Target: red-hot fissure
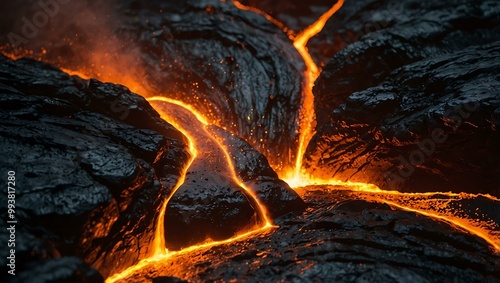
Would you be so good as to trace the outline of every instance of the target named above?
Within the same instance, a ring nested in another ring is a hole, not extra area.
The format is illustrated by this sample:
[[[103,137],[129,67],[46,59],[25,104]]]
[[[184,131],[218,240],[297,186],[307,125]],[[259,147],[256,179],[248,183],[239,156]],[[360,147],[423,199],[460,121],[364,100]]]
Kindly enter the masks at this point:
[[[280,27],[290,37],[293,44],[304,60],[306,68],[304,72],[299,128],[299,142],[296,161],[294,165],[287,169],[281,177],[294,188],[298,188],[313,185],[320,185],[360,192],[367,200],[387,203],[392,207],[417,213],[442,221],[447,222],[486,240],[496,252],[500,252],[500,234],[494,224],[462,216],[454,209],[446,206],[448,198],[453,199],[475,198],[480,196],[466,193],[458,194],[437,192],[416,194],[391,191],[383,191],[373,184],[345,182],[329,179],[322,179],[307,175],[301,170],[303,157],[305,149],[312,137],[315,123],[314,98],[312,91],[314,83],[321,71],[308,52],[307,45],[309,39],[321,31],[326,23],[344,4],[344,0],[339,0],[314,23],[295,36],[282,24],[263,12],[255,8],[245,6],[235,0],[234,5],[240,9],[260,14]],[[272,220],[267,216],[267,209],[250,190],[250,195],[255,199],[264,224],[251,231],[243,231],[239,235],[223,241],[212,241],[197,245],[175,252],[169,252],[165,249],[163,231],[163,218],[170,195],[162,204],[156,226],[155,239],[151,244],[149,257],[143,259],[137,264],[108,278],[107,283],[115,282],[138,272],[145,266],[160,261],[168,260],[171,256],[180,256],[194,250],[211,246],[229,244],[234,241],[240,241],[253,236],[258,233],[275,228],[272,224]],[[185,175],[191,163],[197,156],[196,142],[188,129],[176,123],[175,113],[165,113],[158,109],[164,119],[178,128],[190,141],[190,152],[192,156],[181,177],[173,190],[172,196],[178,187],[182,185]],[[147,97],[149,96],[137,81],[130,76],[122,76],[121,73],[109,71],[104,73],[99,79],[106,81],[123,84],[132,90]],[[164,97],[150,97],[149,102],[158,101],[180,105],[192,113],[198,119],[201,124],[210,124],[204,116],[185,103]],[[86,74],[92,66],[82,70],[67,70],[61,67],[65,72],[87,78]],[[500,201],[496,198],[488,195],[480,195],[495,201]],[[227,158],[228,166],[234,169],[229,157]],[[446,197],[440,203],[438,195]],[[20,56],[9,55],[13,60]],[[221,149],[227,151],[221,144]],[[235,180],[241,185],[241,181]]]

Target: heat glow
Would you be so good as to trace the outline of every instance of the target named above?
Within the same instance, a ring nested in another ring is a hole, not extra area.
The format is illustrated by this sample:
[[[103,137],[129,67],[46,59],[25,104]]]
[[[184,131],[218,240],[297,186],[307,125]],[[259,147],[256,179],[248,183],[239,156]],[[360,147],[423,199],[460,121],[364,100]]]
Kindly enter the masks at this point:
[[[495,222],[479,221],[468,216],[461,215],[451,204],[464,199],[486,198],[497,203],[500,199],[489,195],[443,192],[415,193],[404,193],[396,191],[385,191],[372,184],[353,182],[343,182],[331,179],[321,179],[308,175],[301,170],[305,150],[314,133],[315,121],[313,86],[321,71],[308,52],[307,45],[308,41],[322,30],[325,24],[344,4],[344,0],[339,0],[314,23],[295,35],[280,22],[263,12],[255,8],[245,6],[236,1],[232,2],[237,8],[260,14],[283,30],[289,36],[298,52],[303,58],[305,65],[302,97],[299,118],[299,139],[295,164],[286,170],[284,175],[280,177],[299,192],[309,186],[318,185],[325,186],[332,190],[345,190],[356,192],[356,197],[387,204],[394,208],[414,212],[439,221],[443,221],[483,239],[491,245],[495,252],[500,253],[500,229]],[[193,162],[198,156],[196,137],[189,130],[176,120],[175,113],[167,113],[160,108],[159,103],[169,103],[182,107],[191,113],[203,127],[210,124],[207,117],[188,104],[162,96],[155,96],[148,99],[164,120],[171,124],[186,136],[189,142],[190,159],[169,196],[165,199],[160,208],[156,222],[155,236],[150,248],[149,256],[138,263],[106,279],[106,283],[112,283],[129,277],[135,273],[140,272],[143,267],[184,255],[196,250],[245,240],[254,237],[258,234],[268,232],[275,228],[265,206],[260,201],[254,192],[244,185],[237,177],[228,151],[214,139],[224,153],[227,163],[231,169],[229,173],[234,181],[251,197],[257,205],[256,210],[262,222],[261,226],[249,231],[243,231],[238,235],[222,241],[211,241],[191,246],[179,251],[169,251],[165,249],[164,218],[168,202],[185,181],[186,173]],[[70,75],[76,75],[86,79],[96,77],[101,80],[125,85],[134,92],[139,93],[146,97],[150,93],[130,74],[122,75],[127,68],[114,67],[109,70],[105,67],[92,65],[85,69],[77,70],[62,69]],[[4,54],[13,59],[18,59],[23,56],[32,57],[33,52],[19,55]]]
[[[288,168],[282,177],[292,188],[299,188],[314,185],[321,185],[333,188],[354,191],[364,193],[368,200],[386,203],[393,207],[421,214],[440,221],[444,221],[478,236],[484,239],[494,248],[496,252],[500,252],[500,232],[495,231],[498,227],[471,218],[458,215],[457,211],[445,206],[449,199],[445,199],[439,204],[437,196],[462,199],[469,198],[475,198],[481,196],[489,198],[494,201],[499,201],[498,199],[488,195],[460,194],[438,192],[426,193],[404,193],[396,191],[385,191],[372,184],[356,182],[344,182],[332,179],[325,179],[317,178],[306,173],[302,169],[303,156],[306,148],[314,133],[315,122],[314,95],[312,91],[315,82],[321,71],[308,52],[307,46],[308,40],[323,30],[327,21],[344,5],[344,0],[339,0],[315,22],[296,35],[283,28],[283,24],[275,20],[269,15],[255,8],[245,6],[238,2],[233,1],[238,8],[251,11],[262,15],[275,24],[288,34],[294,46],[302,57],[306,66],[304,73],[304,86],[299,116],[300,120],[299,125],[299,143],[296,155],[296,161],[293,168]],[[419,197],[418,201],[409,199]]]

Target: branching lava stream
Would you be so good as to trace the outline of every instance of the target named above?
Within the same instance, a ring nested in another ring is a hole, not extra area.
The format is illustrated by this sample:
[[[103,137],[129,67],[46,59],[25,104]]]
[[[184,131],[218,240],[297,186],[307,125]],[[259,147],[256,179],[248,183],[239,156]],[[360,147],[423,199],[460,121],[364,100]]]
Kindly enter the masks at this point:
[[[150,247],[149,257],[142,260],[137,264],[106,279],[107,283],[117,282],[141,271],[144,267],[176,257],[186,255],[195,250],[242,241],[260,234],[269,233],[275,228],[265,206],[261,202],[253,191],[243,184],[237,177],[227,150],[203,128],[211,122],[189,105],[166,97],[154,96],[147,99],[160,114],[162,118],[180,131],[188,138],[191,158],[170,195],[164,201],[158,214],[154,241]],[[315,121],[313,86],[321,71],[310,55],[306,47],[308,40],[322,30],[326,22],[342,7],[344,0],[339,0],[314,23],[295,36],[284,25],[258,9],[245,6],[235,0],[234,3],[237,8],[261,14],[288,34],[305,63],[299,127],[300,131],[296,162],[281,178],[300,193],[308,186],[318,185],[325,186],[332,190],[344,190],[354,192],[358,198],[374,202],[385,203],[396,209],[406,210],[448,223],[483,239],[489,243],[496,253],[500,253],[500,227],[486,215],[482,214],[479,208],[471,213],[463,210],[462,203],[468,200],[483,199],[499,202],[498,198],[488,195],[440,192],[420,193],[405,193],[394,191],[383,191],[375,185],[363,183],[342,182],[335,180],[325,180],[306,175],[301,169],[304,152],[314,133]],[[217,159],[217,163],[230,177],[225,181],[236,183],[250,198],[256,211],[255,225],[228,239],[222,240],[210,240],[176,251],[169,251],[165,249],[164,215],[169,201],[189,178],[188,170],[204,164],[209,159]],[[140,85],[131,80],[126,86],[142,94]],[[85,77],[85,71],[64,71]],[[111,76],[103,79],[114,83],[117,76]],[[170,266],[173,271],[176,266]]]

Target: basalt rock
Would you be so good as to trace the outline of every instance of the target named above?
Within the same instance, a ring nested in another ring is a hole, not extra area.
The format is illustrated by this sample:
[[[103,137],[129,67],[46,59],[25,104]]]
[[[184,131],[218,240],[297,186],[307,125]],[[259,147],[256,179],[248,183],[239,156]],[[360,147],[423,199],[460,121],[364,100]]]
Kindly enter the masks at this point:
[[[332,6],[334,1],[328,0],[300,1],[286,1],[254,0],[242,0],[241,3],[258,9],[268,14],[277,20],[283,23],[288,32],[298,33],[313,23],[325,12]]]
[[[139,39],[138,43],[146,70],[146,77],[150,87],[156,93],[169,96],[186,102],[197,108],[218,125],[243,138],[262,153],[273,157],[273,165],[277,168],[292,163],[297,145],[297,120],[302,91],[301,78],[304,66],[301,58],[286,35],[263,16],[236,8],[231,1],[189,1],[164,4],[157,0],[157,4],[150,4],[137,15],[139,20],[129,23],[129,40]],[[279,148],[275,147],[276,143],[284,146]]]
[[[411,191],[454,191],[479,192],[500,195],[500,163],[494,158],[499,152],[498,114],[499,102],[498,88],[499,56],[498,28],[500,20],[500,5],[495,1],[452,1],[438,2],[406,1],[391,4],[387,1],[348,1],[328,24],[322,38],[334,38],[337,45],[336,53],[325,67],[314,88],[316,110],[318,122],[317,133],[308,146],[305,159],[305,167],[310,172],[322,177],[373,183],[384,189]],[[378,28],[364,30],[368,24]]]
[[[62,257],[60,258],[48,259],[40,261],[30,262],[23,267],[24,270],[28,270],[31,272],[23,272],[11,277],[12,280],[7,281],[12,283],[37,282],[54,282],[95,283],[104,282],[102,275],[98,273],[95,269],[90,267],[80,259],[75,257]]]
[[[168,263],[145,266],[141,272],[126,279],[135,282],[148,282],[153,278],[165,276],[176,276],[190,282],[221,281],[251,281],[256,278],[264,278],[271,282],[285,281],[296,282],[482,282],[498,282],[500,278],[500,257],[494,253],[487,242],[449,224],[431,219],[415,213],[392,208],[388,205],[380,202],[367,201],[363,193],[335,188],[317,187],[309,187],[301,191],[301,195],[310,208],[305,211],[288,214],[277,219],[276,223],[280,227],[270,232],[261,233],[250,238],[210,248],[206,248],[191,252],[182,257],[172,258]],[[488,200],[489,206],[499,211],[498,202]]]
[[[343,105],[332,113],[330,123],[325,123],[311,142],[306,153],[305,165],[308,170],[318,176],[373,183],[384,189],[418,192],[431,191],[479,192],[500,195],[500,184],[498,176],[500,165],[496,157],[500,152],[497,146],[500,141],[498,114],[500,102],[496,89],[500,86],[498,76],[500,69],[497,59],[500,54],[500,41],[494,44],[477,47],[472,47],[456,53],[418,62],[395,70],[389,79],[378,86],[352,94]]]
[[[297,146],[298,112],[301,99],[302,85],[301,81],[304,65],[300,56],[285,33],[261,15],[236,8],[231,1],[136,1],[129,0],[106,3],[98,3],[91,1],[60,6],[60,12],[29,43],[18,46],[33,51],[32,56],[68,69],[80,71],[98,79],[138,87],[139,93],[145,96],[156,94],[178,99],[190,104],[209,117],[212,122],[242,137],[263,154],[274,157],[272,161],[276,169],[293,163]],[[95,22],[88,21],[89,14],[94,16]],[[17,49],[8,49],[8,52],[19,53]]]
[[[254,227],[260,223],[255,207],[243,190],[234,180],[223,174],[215,174],[211,169],[220,169],[216,166],[204,167],[209,164],[200,160],[198,164],[195,160],[187,173],[185,181],[172,197],[168,203],[165,213],[164,229],[165,233],[165,246],[170,250],[177,250],[205,242],[209,240],[223,240],[233,237],[239,232],[244,232]]]
[[[266,157],[258,152],[242,139],[216,126],[208,126],[208,131],[218,138],[220,143],[224,144],[228,150],[239,179],[248,187],[257,194],[257,196],[267,208],[272,218],[278,217],[292,211],[296,211],[304,209],[305,205],[303,201],[296,192],[291,189],[289,185],[280,179],[276,173],[272,170]]]
[[[421,60],[454,53],[470,46],[478,46],[496,41],[500,30],[500,4],[495,1],[468,1],[464,0],[430,1],[407,0],[403,1],[381,0],[365,0],[361,1],[346,1],[343,6],[327,23],[321,33],[311,39],[308,46],[316,61],[326,65],[317,81],[314,89],[318,128],[329,120],[329,116],[332,111],[345,102],[352,93],[382,84],[386,80],[393,77],[394,71],[398,68]]]
[[[265,157],[240,138],[216,126],[203,124],[195,115],[182,107],[171,103],[152,101],[155,106],[165,119],[187,131],[196,152],[186,174],[186,178],[173,195],[167,204],[164,223],[165,245],[169,250],[176,250],[204,242],[209,239],[214,240],[224,240],[249,229],[263,224],[264,212],[259,206],[259,201],[267,207],[272,218],[279,216],[291,211],[304,208],[304,203],[296,193],[284,182],[279,179],[275,171],[273,171]],[[259,200],[255,199],[249,190],[253,190]],[[223,152],[227,149],[228,153]]]
[[[43,282],[95,282],[103,279],[96,272],[72,256],[77,256],[96,268],[105,276],[112,272],[125,268],[147,255],[147,249],[153,236],[154,221],[159,205],[175,184],[189,157],[185,137],[169,124],[165,123],[143,98],[132,93],[124,87],[72,77],[52,66],[27,59],[12,61],[2,56],[0,60],[0,150],[2,157],[0,164],[3,172],[15,171],[16,183],[15,216],[17,220],[16,245],[19,278],[36,278]],[[3,242],[7,242],[9,235],[7,230],[3,229],[0,236]],[[1,208],[2,219],[7,219],[7,205]],[[6,274],[6,257],[2,256],[2,272]],[[0,201],[7,204],[7,194],[1,194]],[[2,186],[6,187],[6,178],[2,178]]]
[[[177,250],[210,240],[224,240],[233,237],[239,232],[243,232],[260,224],[262,219],[256,203],[240,184],[222,148],[193,114],[180,106],[168,103],[160,103],[153,102],[166,119],[184,129],[189,129],[189,136],[196,151],[186,173],[185,178],[179,188],[174,191],[166,207],[164,219],[164,229],[165,247],[171,250]]]

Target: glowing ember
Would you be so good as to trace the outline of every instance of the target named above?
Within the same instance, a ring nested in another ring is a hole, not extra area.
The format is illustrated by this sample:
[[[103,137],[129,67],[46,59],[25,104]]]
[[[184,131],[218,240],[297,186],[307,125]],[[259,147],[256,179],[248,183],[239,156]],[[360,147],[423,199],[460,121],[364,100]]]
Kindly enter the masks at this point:
[[[310,38],[314,36],[322,30],[327,20],[339,10],[343,6],[344,0],[339,0],[336,4],[331,7],[328,11],[321,16],[318,20],[296,36],[293,44],[303,58],[306,65],[306,69],[304,73],[305,83],[302,105],[301,107],[300,114],[301,121],[299,126],[300,130],[299,143],[296,162],[293,174],[296,177],[301,175],[301,171],[303,156],[306,148],[314,133],[313,129],[315,125],[314,96],[312,91],[315,81],[321,72],[309,53],[306,46]]]
[[[326,186],[333,190],[343,190],[357,192],[354,197],[388,204],[392,207],[420,214],[440,221],[444,221],[462,229],[487,241],[496,252],[500,252],[500,233],[496,223],[485,221],[479,221],[467,215],[461,215],[460,210],[450,205],[455,201],[478,198],[483,197],[495,202],[500,200],[492,196],[461,193],[438,192],[422,193],[404,193],[396,191],[385,191],[373,184],[349,182],[341,182],[336,180],[316,178],[308,175],[301,171],[303,156],[306,148],[314,133],[315,119],[313,87],[315,81],[320,74],[320,70],[309,53],[306,46],[310,38],[319,33],[323,28],[327,20],[333,16],[344,4],[344,0],[339,0],[314,23],[294,37],[291,32],[281,23],[270,16],[255,8],[247,7],[236,1],[233,2],[237,8],[261,14],[278,26],[291,37],[293,44],[303,59],[306,66],[304,73],[304,89],[300,113],[299,131],[299,142],[296,161],[293,168],[289,168],[282,178],[291,186],[299,192],[306,190],[305,186],[318,185]],[[241,182],[236,175],[230,156],[226,148],[215,139],[211,138],[210,142],[217,144],[219,150],[223,152],[231,179],[237,184],[251,197],[261,221],[261,225],[250,231],[240,231],[240,234],[222,241],[210,241],[173,252],[165,249],[164,219],[168,203],[185,181],[187,171],[196,159],[203,156],[198,156],[199,145],[205,140],[197,140],[194,131],[201,131],[206,136],[211,136],[204,126],[211,124],[206,117],[191,106],[180,101],[161,96],[155,96],[148,98],[164,120],[171,124],[185,135],[189,142],[189,150],[191,157],[172,191],[162,204],[156,222],[155,237],[150,248],[149,257],[141,260],[138,264],[108,278],[105,282],[110,283],[127,278],[146,266],[200,249],[244,240],[275,228],[267,210],[255,193]],[[99,74],[98,78],[102,80],[125,85],[133,91],[144,95],[148,94],[147,90],[130,75],[122,76],[120,71],[115,68],[101,72],[97,69],[90,71],[86,69],[75,71],[64,69],[68,74],[77,75],[83,78],[90,78],[89,73],[93,76]],[[196,118],[195,123],[188,125],[178,118],[175,113],[162,110],[162,103],[172,104],[183,108]],[[21,57],[10,55],[13,60]]]
[[[231,178],[251,196],[256,203],[258,212],[264,222],[264,226],[273,226],[266,207],[261,202],[256,195],[257,194],[242,183],[237,176],[228,151],[215,139],[211,138],[210,142],[215,142],[224,154],[228,167]],[[197,126],[192,120],[190,125],[186,125],[182,120],[177,118],[174,113],[166,113],[161,111],[161,107],[154,107],[161,113],[163,118],[168,122],[172,122],[175,127],[179,129],[188,136],[196,148],[198,143],[207,143],[207,140],[195,140],[191,132],[199,130]],[[204,125],[208,125],[208,123],[200,113],[199,113],[190,106],[182,102],[160,96],[156,96],[148,99],[150,102],[155,101],[162,101],[180,106],[187,110],[191,114],[195,116],[198,121]],[[203,131],[206,137],[211,137],[211,136],[203,127]]]
[[[305,186],[316,185],[326,186],[332,190],[345,190],[358,192],[355,197],[377,202],[384,203],[396,208],[420,214],[441,221],[447,222],[483,239],[489,243],[494,249],[496,253],[500,253],[500,234],[498,224],[492,221],[480,221],[464,213],[450,204],[454,201],[461,201],[469,199],[485,198],[495,202],[500,201],[500,199],[490,195],[480,194],[441,192],[413,193],[405,193],[397,191],[388,191],[382,190],[375,185],[371,184],[352,182],[343,182],[334,180],[315,179],[311,177],[305,181],[303,178],[296,189],[299,193],[306,189]]]

